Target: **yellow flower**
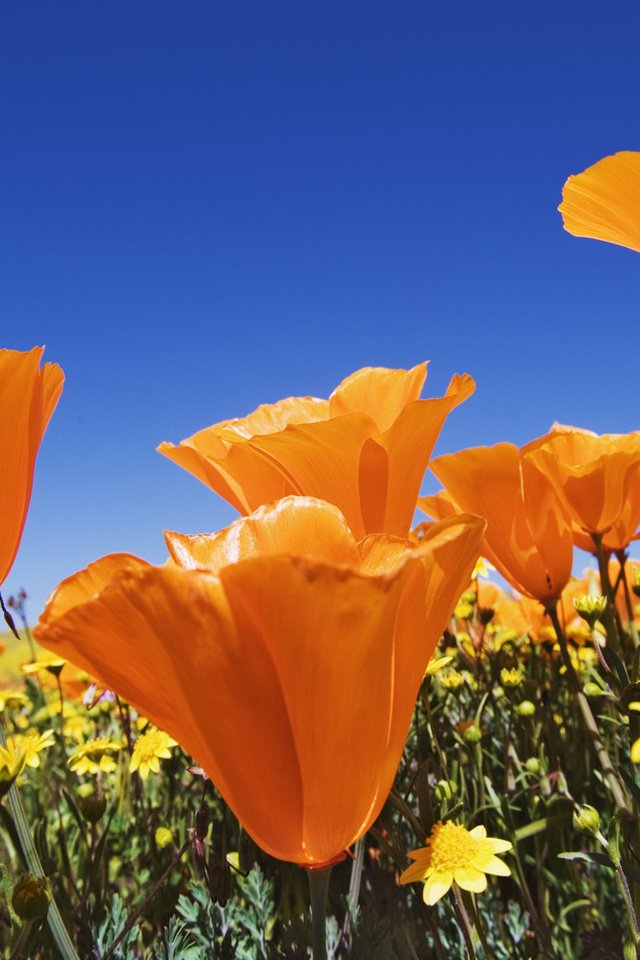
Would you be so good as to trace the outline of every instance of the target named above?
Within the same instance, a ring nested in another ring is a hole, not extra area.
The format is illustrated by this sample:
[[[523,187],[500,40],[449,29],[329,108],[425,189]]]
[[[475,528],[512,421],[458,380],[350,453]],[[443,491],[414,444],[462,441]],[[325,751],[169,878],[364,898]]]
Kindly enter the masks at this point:
[[[500,673],[500,678],[501,682],[504,687],[513,688],[517,687],[522,683],[523,677],[519,669],[515,668],[509,669],[503,668]]]
[[[474,608],[473,604],[464,599],[461,599],[455,608],[454,613],[455,618],[460,619],[468,619],[472,616]]]
[[[428,664],[425,672],[425,676],[431,676],[435,674],[450,663],[454,658],[451,656],[445,656],[441,657],[432,657]]]
[[[445,673],[441,675],[442,684],[446,689],[453,690],[457,689],[463,685],[465,681],[463,674],[453,669],[448,669]]]
[[[633,763],[640,763],[640,737],[632,744],[630,758]]]
[[[7,689],[0,691],[0,712],[2,712],[8,708],[13,708],[13,709],[25,706],[30,703],[29,698],[21,691],[13,689]]]
[[[486,579],[488,579],[490,575],[490,571],[495,571],[496,568],[484,557],[479,557],[470,578],[475,581],[479,577]]]
[[[159,826],[155,832],[155,841],[156,845],[160,850],[173,843],[173,834],[171,830],[164,826]]]
[[[41,734],[36,731],[30,731],[24,734],[16,734],[12,735],[7,738],[7,749],[14,751],[22,751],[24,755],[24,761],[25,765],[34,768],[39,767],[40,763],[39,755],[41,751],[48,748],[53,745],[55,739],[53,730],[50,729]]]
[[[7,742],[6,747],[0,746],[0,798],[4,797],[13,783],[22,771],[25,764],[25,753],[22,747],[14,743]]]
[[[121,745],[117,742],[105,737],[101,737],[87,742],[79,747],[69,756],[68,763],[71,771],[79,775],[86,773],[95,774],[99,772],[107,773],[116,769],[117,765],[111,754],[121,749]]]
[[[511,849],[512,845],[509,841],[487,837],[485,828],[480,825],[469,831],[462,825],[450,821],[436,823],[432,830],[426,847],[410,852],[409,857],[415,861],[399,878],[401,884],[424,880],[423,898],[426,905],[433,905],[446,894],[454,883],[462,889],[476,893],[484,891],[487,885],[486,874],[510,876],[509,867],[495,855]]]
[[[57,677],[67,661],[60,657],[48,652],[45,652],[38,655],[36,660],[21,665],[22,672],[26,675],[30,675],[35,674],[45,669]]]
[[[176,746],[177,742],[161,730],[154,728],[150,728],[136,740],[133,751],[129,769],[133,772],[138,771],[141,778],[146,780],[150,772],[158,773],[160,768],[159,760],[171,758],[170,748]]]

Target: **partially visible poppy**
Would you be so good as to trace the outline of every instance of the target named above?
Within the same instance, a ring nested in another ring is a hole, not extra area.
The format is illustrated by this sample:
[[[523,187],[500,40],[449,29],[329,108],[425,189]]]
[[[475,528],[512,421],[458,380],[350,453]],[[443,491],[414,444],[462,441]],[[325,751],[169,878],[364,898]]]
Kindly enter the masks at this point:
[[[500,443],[491,447],[468,448],[455,454],[439,457],[430,463],[431,469],[445,487],[446,495],[418,499],[418,507],[427,510],[435,508],[441,515],[456,509],[481,516],[487,520],[485,539],[481,552],[518,591],[545,604],[559,597],[571,574],[573,547],[570,522],[550,480],[511,443]]]
[[[602,159],[581,173],[568,178],[563,189],[563,200],[558,209],[562,215],[565,229],[573,235],[605,241],[640,251],[640,152],[622,151]]]
[[[222,422],[200,431],[177,445],[162,443],[157,450],[203,481],[245,515],[262,504],[289,495],[309,495],[338,505],[357,538],[375,531],[406,537],[409,531],[422,478],[434,446],[448,414],[472,393],[476,385],[470,375],[455,376],[443,397],[419,400],[426,373],[426,362],[409,369],[363,368],[345,379],[326,401],[310,397],[294,397],[260,407],[247,417]]]
[[[586,430],[556,424],[549,433],[525,446],[522,451],[524,456],[548,477],[575,526],[586,534],[597,534],[606,537],[606,546],[611,550],[624,549],[635,536],[640,520],[640,432],[625,434],[599,435]]]
[[[64,376],[59,366],[47,362],[41,369],[40,364],[44,348],[36,347],[27,352],[4,349],[0,351],[0,509],[0,587],[7,577],[17,554],[30,502],[35,462],[39,447],[51,416],[61,394]]]
[[[62,583],[51,596],[35,632],[40,643],[82,665],[182,745],[207,772],[246,829],[266,851],[279,858],[310,866],[329,863],[363,835],[378,815],[390,789],[403,750],[415,700],[430,657],[477,559],[485,523],[477,517],[458,517],[432,526],[420,545],[378,534],[356,541],[337,507],[309,498],[290,497],[265,506],[216,535],[195,537],[166,534],[174,562],[158,568],[128,555],[107,557]]]

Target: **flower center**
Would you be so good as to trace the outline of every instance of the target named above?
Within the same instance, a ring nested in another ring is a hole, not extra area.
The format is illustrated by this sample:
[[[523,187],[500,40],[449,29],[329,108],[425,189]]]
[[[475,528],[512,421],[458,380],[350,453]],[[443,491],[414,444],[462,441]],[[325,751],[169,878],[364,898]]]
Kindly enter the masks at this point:
[[[480,847],[479,841],[473,838],[465,827],[451,822],[447,822],[443,824],[436,824],[429,840],[431,855],[430,864],[438,871],[450,871],[469,866],[479,851]]]

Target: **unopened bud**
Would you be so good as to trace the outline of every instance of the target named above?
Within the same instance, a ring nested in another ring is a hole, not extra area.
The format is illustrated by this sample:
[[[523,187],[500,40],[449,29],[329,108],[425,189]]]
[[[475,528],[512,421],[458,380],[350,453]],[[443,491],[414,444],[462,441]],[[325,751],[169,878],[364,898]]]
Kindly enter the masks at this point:
[[[78,805],[83,817],[90,823],[97,823],[104,815],[106,808],[106,800],[103,794],[93,794],[89,796],[81,798]]]
[[[534,715],[536,709],[534,703],[528,700],[523,700],[516,708],[519,715],[523,717],[530,717]]]
[[[31,874],[27,874],[18,880],[13,888],[12,905],[17,916],[23,921],[31,921],[45,915],[48,909],[51,897],[48,881],[44,878],[38,878]]]
[[[476,723],[472,723],[463,731],[463,738],[465,742],[472,743],[476,743],[480,741],[482,737],[482,730]]]
[[[451,800],[457,792],[457,786],[455,782],[450,780],[441,780],[436,784],[435,791],[436,798],[441,802]]]
[[[584,805],[573,811],[572,825],[576,829],[594,836],[597,835],[600,829],[600,817],[598,812],[592,805]]]

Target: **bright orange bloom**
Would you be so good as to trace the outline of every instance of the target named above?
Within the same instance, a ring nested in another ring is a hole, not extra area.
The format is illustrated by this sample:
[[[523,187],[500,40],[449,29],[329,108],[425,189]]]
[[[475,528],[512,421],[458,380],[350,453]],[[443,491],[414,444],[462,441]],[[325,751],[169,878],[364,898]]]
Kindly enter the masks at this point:
[[[565,229],[573,235],[606,241],[640,251],[640,152],[623,151],[604,158],[578,175],[570,176],[563,187],[563,201],[558,208],[562,215]]]
[[[470,375],[454,376],[444,397],[422,400],[418,399],[426,376],[426,362],[407,371],[365,367],[344,380],[326,401],[309,397],[288,399],[260,407],[246,418],[226,421],[202,430],[180,444],[161,443],[158,450],[203,481],[245,515],[264,503],[288,495],[310,495],[338,505],[357,538],[376,531],[405,537],[409,531],[422,478],[435,443],[448,413],[471,394],[476,387]]]
[[[176,740],[206,770],[244,827],[273,856],[308,866],[330,863],[370,828],[385,801],[401,757],[417,691],[436,644],[477,558],[484,524],[476,517],[460,517],[435,525],[420,545],[376,534],[357,543],[337,507],[309,498],[291,497],[263,507],[216,535],[191,537],[166,534],[174,562],[158,568],[125,554],[106,557],[62,583],[51,596],[35,633],[40,643],[80,664]]]
[[[48,363],[39,368],[44,349],[37,347],[27,352],[0,349],[0,446],[1,456],[0,481],[0,585],[4,582],[14,562],[20,542],[30,502],[35,462],[39,447],[49,421],[61,393],[64,377],[61,369],[55,364]]]
[[[458,453],[437,458],[429,466],[445,487],[447,496],[435,499],[437,508],[442,514],[450,510],[452,499],[459,509],[487,518],[487,527],[482,553],[518,591],[544,603],[558,598],[571,573],[573,544],[570,524],[551,483],[539,469],[523,457],[516,445],[501,443],[491,447],[469,448]],[[428,511],[433,505],[433,498],[420,498],[417,505]]]
[[[599,435],[578,428],[555,425],[551,432],[527,445],[522,451],[526,458],[548,477],[575,526],[589,534],[605,534],[607,548],[612,550],[625,548],[633,538],[640,522],[640,432],[621,435]]]

